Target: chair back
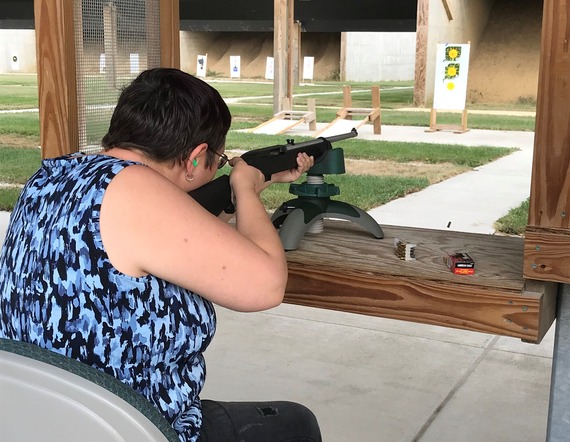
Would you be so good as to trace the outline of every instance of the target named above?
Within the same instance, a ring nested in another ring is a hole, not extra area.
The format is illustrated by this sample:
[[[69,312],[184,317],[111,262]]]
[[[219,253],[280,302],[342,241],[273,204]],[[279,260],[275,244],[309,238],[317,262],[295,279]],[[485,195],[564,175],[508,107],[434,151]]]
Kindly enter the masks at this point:
[[[0,417],[1,439],[8,441],[80,441],[84,442],[119,441],[155,442],[160,441],[179,442],[177,434],[165,418],[150,402],[127,385],[110,375],[78,361],[29,343],[0,338]]]

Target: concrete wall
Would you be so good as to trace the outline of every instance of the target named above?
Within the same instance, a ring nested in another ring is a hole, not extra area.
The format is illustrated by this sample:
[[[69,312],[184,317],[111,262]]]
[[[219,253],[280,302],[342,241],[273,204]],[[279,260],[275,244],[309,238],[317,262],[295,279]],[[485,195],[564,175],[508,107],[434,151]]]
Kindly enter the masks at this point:
[[[242,78],[265,78],[266,59],[273,56],[273,32],[190,32],[182,31],[180,40],[181,54],[181,67],[184,71],[196,74],[197,55],[207,55],[207,71],[222,77],[230,77],[230,56],[240,55],[240,69]],[[301,53],[300,68],[302,68],[302,56],[314,56],[314,80],[330,79],[334,74],[338,75],[340,59],[340,33],[301,33]]]
[[[347,69],[345,80],[357,81],[412,80],[415,58],[415,33],[354,33],[345,33],[347,43],[342,50],[340,33],[303,33],[301,37],[301,57],[310,56],[315,57],[314,80],[332,79],[339,74],[341,51],[346,51]],[[197,55],[208,54],[208,70],[224,77],[230,77],[229,55],[241,55],[241,78],[264,78],[266,57],[273,55],[273,33],[180,32],[180,34],[181,56],[181,68],[195,75]],[[14,72],[11,61],[13,55],[17,54],[19,62],[19,73],[36,73],[35,30],[0,30],[0,73]],[[97,73],[99,68],[99,56],[102,49],[91,45],[86,47],[83,55],[87,58],[84,69]],[[128,64],[128,51],[122,61]],[[139,52],[132,48],[128,48],[133,52]],[[302,57],[299,63],[302,69]]]
[[[35,73],[37,69],[36,64],[36,55],[35,34],[35,30],[14,30],[0,29],[0,73]],[[15,55],[18,61],[16,69],[12,60]]]
[[[470,60],[477,56],[477,49],[490,14],[496,0],[447,0],[452,18],[450,21],[441,0],[429,0],[429,19],[427,49],[425,96],[427,100],[426,104],[430,104],[433,100],[435,76],[435,68],[437,45],[441,43],[471,43],[471,49]]]
[[[362,32],[348,32],[343,34],[341,50],[344,55],[345,61],[341,78],[346,81],[383,81],[414,80],[416,36],[415,32],[390,33]]]

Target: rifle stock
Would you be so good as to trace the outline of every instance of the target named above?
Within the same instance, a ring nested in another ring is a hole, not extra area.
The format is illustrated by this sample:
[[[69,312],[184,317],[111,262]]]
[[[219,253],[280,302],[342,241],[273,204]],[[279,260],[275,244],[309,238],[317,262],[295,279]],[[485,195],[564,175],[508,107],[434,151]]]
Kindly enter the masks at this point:
[[[270,180],[272,174],[298,167],[296,160],[298,153],[303,152],[315,158],[315,164],[323,160],[334,142],[358,136],[357,130],[353,128],[350,132],[326,138],[322,137],[297,144],[292,139],[288,139],[286,144],[270,146],[246,152],[241,157],[246,163],[257,168],[263,173],[266,180]],[[199,188],[188,193],[209,212],[217,216],[223,211],[227,213],[234,213],[235,209],[231,200],[231,189],[228,175],[222,175]]]

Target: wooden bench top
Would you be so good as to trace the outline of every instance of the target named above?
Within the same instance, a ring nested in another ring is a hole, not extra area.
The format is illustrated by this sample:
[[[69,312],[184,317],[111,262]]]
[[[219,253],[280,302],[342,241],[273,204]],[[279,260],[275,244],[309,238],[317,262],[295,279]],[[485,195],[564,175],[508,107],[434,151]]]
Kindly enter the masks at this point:
[[[326,220],[324,232],[317,234],[306,234],[297,250],[287,252],[289,278],[285,302],[296,304],[477,331],[520,338],[525,341],[539,343],[553,321],[555,316],[557,284],[524,279],[522,275],[524,239],[517,237],[487,235],[381,225],[386,237],[378,240],[356,223]],[[466,251],[475,261],[475,275],[454,275],[446,265],[443,258],[450,252]],[[416,244],[415,261],[403,261],[394,254],[394,238]]]

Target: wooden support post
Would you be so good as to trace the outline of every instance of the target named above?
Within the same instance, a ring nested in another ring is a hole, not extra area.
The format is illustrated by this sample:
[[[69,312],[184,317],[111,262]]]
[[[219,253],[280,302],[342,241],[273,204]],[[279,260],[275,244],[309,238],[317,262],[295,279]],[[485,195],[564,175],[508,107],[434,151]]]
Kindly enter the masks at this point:
[[[160,35],[161,57],[161,66],[165,67],[180,68],[180,29],[179,0],[160,0]]]
[[[570,283],[570,128],[569,121],[570,85],[568,81],[568,72],[570,72],[570,30],[570,2],[566,0],[544,0],[544,6],[537,102],[534,154],[530,196],[529,219],[525,237],[524,275],[529,278]]]
[[[381,114],[380,107],[381,109],[380,94],[380,90],[379,86],[372,86],[372,104],[373,112],[371,115],[371,119],[372,121],[374,134],[381,134]]]
[[[343,108],[345,109],[352,108],[351,86],[347,85],[343,85]],[[344,119],[351,120],[352,120],[352,115],[348,114],[344,115]]]
[[[294,11],[294,0],[288,0],[286,25],[287,29],[287,74],[286,79],[287,77],[286,97],[287,97],[291,106],[293,102],[293,88],[294,80],[293,67],[294,63],[293,61],[294,53],[293,49],[295,42],[294,21],[293,17]]]
[[[34,0],[34,10],[36,41],[38,81],[38,96],[40,127],[40,142],[43,158],[54,157],[78,151],[79,147],[75,44],[73,20],[74,16],[74,2],[67,0]]]
[[[292,75],[292,79],[293,85],[299,86],[300,82],[301,50],[301,40],[302,30],[301,23],[295,20],[292,25],[292,34],[293,38],[291,39],[292,67],[291,65]],[[293,17],[293,12],[291,12],[291,17]]]
[[[468,113],[467,109],[463,109],[461,113],[461,125],[453,124],[437,124],[437,109],[432,108],[430,112],[430,122],[429,129],[426,129],[425,132],[447,131],[451,131],[458,134],[466,132],[470,130],[467,127],[467,119]]]
[[[467,109],[465,109],[462,111],[461,120],[461,132],[465,132],[469,130],[468,128],[467,130],[467,124],[468,116]]]
[[[429,0],[418,0],[417,9],[416,44],[415,72],[414,85],[414,99],[413,97],[414,106],[421,107],[426,106],[426,71],[428,50],[427,50],[429,27]]]
[[[317,130],[316,111],[316,101],[314,98],[310,98],[308,99],[307,100],[308,112],[312,113],[314,117],[309,123],[309,127],[310,131],[315,131]]]
[[[347,33],[345,32],[341,32],[340,51],[340,81],[346,81],[346,63],[347,43]]]
[[[286,96],[292,103],[292,78],[290,58],[289,55],[291,51],[289,47],[291,43],[290,36],[293,31],[293,21],[291,17],[293,13],[293,0],[274,0],[274,84],[273,93],[274,99],[273,105],[274,115],[284,109],[283,104],[283,100]]]

